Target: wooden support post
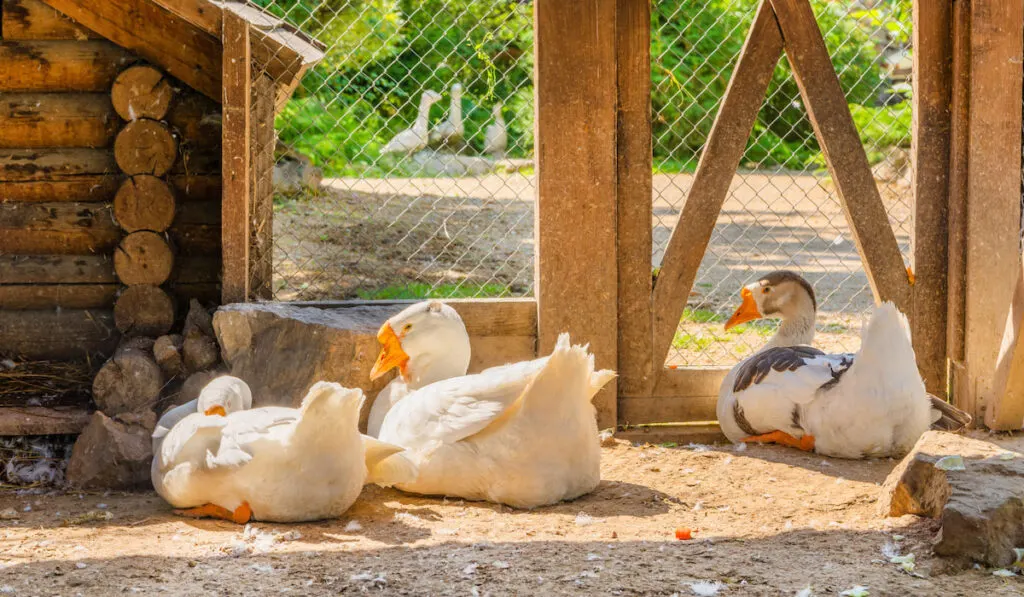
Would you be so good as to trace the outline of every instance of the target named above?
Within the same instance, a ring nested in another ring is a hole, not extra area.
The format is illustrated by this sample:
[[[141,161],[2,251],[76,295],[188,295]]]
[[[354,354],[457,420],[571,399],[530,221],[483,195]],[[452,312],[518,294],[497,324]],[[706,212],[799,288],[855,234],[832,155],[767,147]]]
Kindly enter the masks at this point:
[[[617,86],[618,92],[617,167],[618,351],[619,394],[649,393],[654,384],[654,367],[652,362],[651,273],[652,233],[652,142],[650,86],[650,4],[648,0],[618,0],[616,24],[617,36]]]
[[[273,273],[273,173],[275,161],[276,134],[274,128],[274,116],[275,88],[272,80],[264,74],[258,77],[253,86],[251,165],[251,224],[250,293],[252,298],[266,300],[273,299],[272,277]]]
[[[589,343],[599,368],[617,367],[616,151],[616,0],[539,0],[534,4],[536,61],[537,199],[536,217],[539,353],[550,352],[560,332],[569,332],[574,343]],[[616,425],[616,383],[611,383],[594,399],[600,428]]]
[[[223,264],[222,299],[224,304],[248,300],[250,286],[249,265],[251,236],[250,189],[251,93],[252,89],[251,52],[248,23],[233,13],[225,13],[223,20],[223,95],[222,164],[223,186],[222,211],[222,252]]]
[[[970,3],[970,42],[967,174],[965,320],[965,363],[967,371],[967,396],[957,397],[957,406],[979,419],[986,405],[995,397],[994,373],[1019,265],[1020,232],[1022,60],[1024,53],[1024,3],[995,0],[975,0]]]
[[[768,1],[763,0],[759,8],[702,154],[689,195],[670,238],[653,294],[654,366],[658,371],[662,370],[670,347],[703,256],[749,137],[783,47],[782,37]]]
[[[913,6],[913,80],[915,84],[913,99],[912,159],[914,167],[914,204],[911,267],[915,277],[913,288],[913,308],[910,317],[913,342],[919,369],[929,392],[945,398],[947,391],[946,326],[947,308],[948,228],[952,35],[952,2],[915,2]]]
[[[1001,430],[1021,430],[1024,426],[1024,343],[1020,339],[1024,326],[1024,267],[1018,273],[1016,284],[1004,330],[1003,340],[998,359],[994,385],[994,398],[986,409],[985,423],[990,429]]]

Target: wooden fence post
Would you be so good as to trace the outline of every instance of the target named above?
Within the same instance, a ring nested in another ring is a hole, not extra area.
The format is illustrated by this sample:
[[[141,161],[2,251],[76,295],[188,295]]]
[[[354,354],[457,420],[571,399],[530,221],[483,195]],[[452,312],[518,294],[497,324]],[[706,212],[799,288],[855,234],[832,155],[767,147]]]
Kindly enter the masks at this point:
[[[248,300],[250,281],[249,270],[251,233],[250,167],[252,67],[249,24],[241,17],[229,11],[223,15],[223,91],[222,158],[223,191],[222,204],[222,257],[223,261],[222,298],[224,304]]]
[[[536,231],[537,260],[536,291],[538,302],[538,353],[550,352],[559,333],[569,332],[574,343],[589,343],[599,368],[617,368],[616,145],[616,0],[537,0],[534,5],[535,29],[536,149],[537,176]],[[601,429],[616,425],[616,383],[611,383],[594,400]]]

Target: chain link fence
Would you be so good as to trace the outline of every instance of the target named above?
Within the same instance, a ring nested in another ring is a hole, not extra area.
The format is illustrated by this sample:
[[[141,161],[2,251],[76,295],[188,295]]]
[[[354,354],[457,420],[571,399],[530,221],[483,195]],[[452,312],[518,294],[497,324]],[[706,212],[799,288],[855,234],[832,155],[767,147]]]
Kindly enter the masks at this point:
[[[278,301],[444,297],[513,297],[533,294],[533,163],[532,7],[529,2],[472,0],[257,0],[253,3],[326,45],[326,57],[304,77],[298,90],[277,117],[275,147],[255,147],[256,152],[273,152],[274,180],[272,286],[268,294]]]
[[[722,325],[739,303],[739,289],[775,269],[790,269],[803,274],[816,289],[819,308],[817,345],[824,350],[857,350],[862,319],[873,306],[873,297],[847,223],[787,63],[783,57],[777,67],[743,159],[719,217],[668,358],[668,366],[727,366],[759,349],[776,330],[777,321],[753,322],[725,332]],[[652,77],[654,173],[654,266],[659,265],[692,183],[693,173],[758,4],[753,0],[680,1],[656,0],[652,5]],[[911,120],[910,83],[911,0],[811,0],[903,253],[910,249],[912,191],[909,158]]]

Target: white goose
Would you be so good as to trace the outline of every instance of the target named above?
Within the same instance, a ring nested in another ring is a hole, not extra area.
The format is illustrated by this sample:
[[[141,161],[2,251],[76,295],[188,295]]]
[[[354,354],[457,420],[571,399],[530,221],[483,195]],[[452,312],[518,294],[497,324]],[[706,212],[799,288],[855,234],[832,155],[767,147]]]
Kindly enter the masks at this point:
[[[412,127],[399,132],[380,150],[381,155],[392,153],[410,154],[425,148],[429,140],[428,130],[429,118],[429,112],[432,105],[441,99],[441,95],[437,92],[432,90],[425,90],[421,96],[418,113]]]
[[[492,109],[493,117],[494,122],[486,128],[484,139],[484,153],[488,154],[497,159],[503,158],[507,149],[508,140],[507,127],[501,111],[503,107],[501,103],[497,103]]]
[[[357,425],[364,394],[359,389],[351,390],[334,383],[318,382],[310,390],[299,408],[269,407],[220,413],[212,409],[185,415],[164,433],[153,463],[153,482],[162,497],[186,516],[223,518],[241,524],[251,519],[280,522],[307,521],[339,516],[354,502],[366,482],[388,485],[416,477],[415,465],[400,454],[403,449],[360,435]],[[198,400],[201,409],[208,404],[203,394]]]
[[[429,141],[431,145],[458,147],[463,141],[465,130],[462,112],[462,96],[463,88],[461,84],[456,83],[451,86],[450,107],[447,119],[439,124],[430,132]]]
[[[592,397],[615,375],[611,370],[594,371],[593,356],[582,346],[571,346],[567,333],[561,335],[551,356],[489,369],[478,374],[453,377],[420,387],[393,403],[380,428],[380,440],[404,447],[420,467],[416,480],[395,484],[400,490],[427,495],[442,495],[503,503],[514,507],[531,508],[577,497],[593,490],[600,481],[600,450]],[[385,323],[379,335],[384,347],[371,375],[377,377],[397,366],[406,382],[442,378],[450,371],[464,370],[466,353],[445,338],[459,338],[458,347],[469,347],[464,325],[452,309],[435,300],[411,308]]]
[[[726,324],[726,329],[760,317],[777,316],[783,319],[778,331],[765,347],[733,368],[722,383],[716,412],[723,431],[732,442],[762,442],[777,443],[830,456],[856,458],[904,455],[934,422],[947,429],[963,426],[966,415],[945,402],[929,396],[918,371],[907,321],[891,302],[877,307],[862,333],[861,349],[855,354],[827,354],[810,346],[815,334],[816,301],[812,287],[804,278],[790,271],[775,271],[742,289],[742,303]]]

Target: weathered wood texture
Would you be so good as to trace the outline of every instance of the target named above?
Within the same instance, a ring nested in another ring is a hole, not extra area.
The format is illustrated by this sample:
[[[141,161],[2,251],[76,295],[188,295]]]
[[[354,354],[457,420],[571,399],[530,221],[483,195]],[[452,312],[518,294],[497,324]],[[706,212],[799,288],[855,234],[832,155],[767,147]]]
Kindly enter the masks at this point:
[[[88,358],[93,359],[109,356],[117,346],[119,335],[114,327],[112,312],[108,310],[49,310],[17,311],[0,310],[0,354],[8,357],[35,360],[71,360]]]
[[[1010,307],[1004,327],[1003,338],[999,353],[993,386],[993,397],[986,409],[985,424],[991,429],[1013,431],[1018,431],[1024,428],[1024,343],[1020,340],[1024,329],[1024,265],[1019,270]]]
[[[554,0],[542,0],[534,4],[536,68],[537,190],[536,220],[537,264],[536,282],[539,316],[539,352],[551,351],[559,333],[569,331],[574,342],[589,343],[599,368],[616,368],[618,363],[616,220],[616,1],[610,0],[565,3]],[[594,400],[601,428],[616,425],[616,383],[610,383]],[[578,263],[588,263],[587,275],[580,275]]]
[[[181,145],[189,150],[209,152],[218,151],[221,145],[221,106],[202,95],[195,93],[184,93],[176,99],[167,116],[167,121],[171,128],[179,137]]]
[[[114,216],[118,224],[127,232],[146,230],[161,232],[167,230],[175,219],[175,200],[168,184],[161,179],[150,175],[136,175],[123,182],[114,199]]]
[[[174,164],[177,157],[177,143],[168,126],[161,122],[149,119],[138,119],[130,122],[124,126],[118,134],[114,146],[114,153],[117,164],[124,173],[129,175],[148,174],[161,177],[168,172]]]
[[[702,154],[690,193],[670,238],[653,293],[654,367],[663,368],[672,340],[684,310],[686,302],[731,182],[738,166],[776,65],[783,49],[783,40],[768,0],[763,0],[759,8]]]
[[[222,208],[223,303],[246,301],[250,295],[250,249],[251,243],[250,162],[251,158],[250,149],[252,129],[251,95],[252,91],[251,48],[248,23],[234,13],[225,13],[223,24],[223,100],[222,159],[223,189]]]
[[[121,123],[114,112],[108,96],[101,94],[67,93],[5,93],[0,96],[0,147],[15,148],[56,147],[109,147]]]
[[[114,109],[121,118],[127,121],[143,118],[160,120],[166,116],[174,95],[174,91],[170,79],[160,70],[148,65],[139,65],[127,69],[120,73],[113,83],[110,95]]]
[[[0,41],[0,89],[9,92],[88,92],[107,93],[118,72],[136,58],[129,51],[103,40],[79,41],[5,41]]]
[[[16,182],[62,182],[79,177],[99,177],[119,174],[112,151],[104,149],[66,148],[60,149],[40,148],[36,149],[0,149],[0,184]]]
[[[90,411],[84,408],[64,407],[1,407],[0,412],[0,436],[78,434],[85,428],[91,415]]]
[[[712,421],[716,419],[715,407],[721,383],[730,368],[709,368],[707,369],[665,369],[658,378],[652,392],[632,395],[622,393],[619,400],[619,422],[623,425],[637,425],[671,423],[679,423],[691,421]]]
[[[970,43],[969,6],[967,2],[954,2],[952,14],[952,51],[951,116],[948,221],[947,332],[947,353],[949,360],[950,385],[955,403],[963,408],[962,401],[968,392],[962,391],[967,381],[965,377],[958,377],[965,369],[965,340],[967,233],[967,170],[969,150],[969,99]]]
[[[251,144],[251,175],[250,190],[251,194],[250,271],[250,294],[252,298],[266,300],[273,299],[272,281],[273,275],[273,174],[275,162],[276,135],[274,128],[274,86],[272,80],[265,75],[259,75],[254,82],[253,89]]]
[[[13,310],[28,310],[53,308],[70,309],[83,309],[110,308],[114,303],[119,287],[114,284],[8,284],[1,274],[0,279],[4,281],[0,286],[0,309]]]
[[[920,3],[913,4],[913,19],[914,74],[912,154],[914,169],[914,223],[911,265],[915,278],[913,289],[913,309],[909,315],[915,352],[919,369],[929,392],[944,397],[947,393],[946,322],[947,313],[948,235],[952,37],[952,2]]]
[[[171,297],[157,286],[145,285],[134,285],[125,289],[117,299],[114,309],[115,326],[123,335],[153,337],[160,336],[169,332],[175,320],[175,308]]]
[[[216,100],[220,100],[221,48],[218,39],[156,4],[142,0],[125,0],[117,2],[95,2],[91,0],[45,0],[46,3],[117,44],[162,67],[169,73],[195,89]]]
[[[155,405],[164,383],[163,373],[152,356],[140,350],[129,350],[119,351],[101,367],[93,381],[92,392],[93,398],[99,408],[103,413],[113,416],[118,414],[151,410]]]
[[[877,301],[890,300],[906,313],[910,310],[910,286],[905,264],[868,162],[865,152],[827,49],[810,5],[806,0],[771,0],[785,43],[786,55],[793,68],[793,73],[830,173],[835,183],[866,273]]]
[[[39,0],[3,0],[0,10],[0,38],[7,41],[24,40],[83,40],[101,38],[98,34],[76,23],[71,19]]]
[[[118,281],[115,273],[112,255],[0,255],[0,282],[12,285],[116,285]],[[216,256],[205,256],[183,257],[175,260],[175,267],[170,279],[171,283],[190,284],[216,283],[219,279],[220,259]]]
[[[718,424],[713,422],[692,422],[694,423],[632,427],[619,431],[615,434],[616,438],[635,443],[688,445],[692,443],[703,444],[726,443],[727,441]]]
[[[115,272],[122,283],[128,285],[142,284],[149,285],[159,285],[167,281],[174,267],[174,255],[163,236],[150,231],[139,231],[128,235],[121,241],[114,253]]]
[[[81,254],[110,252],[118,243],[121,233],[114,223],[109,205],[103,204],[59,203],[9,203],[0,203],[0,252],[18,254]]]
[[[617,227],[618,393],[623,394],[635,393],[654,384],[651,304],[652,202],[652,146],[650,88],[650,6],[648,0],[617,0],[616,38],[618,107],[617,122]],[[621,410],[617,417],[622,421]]]

